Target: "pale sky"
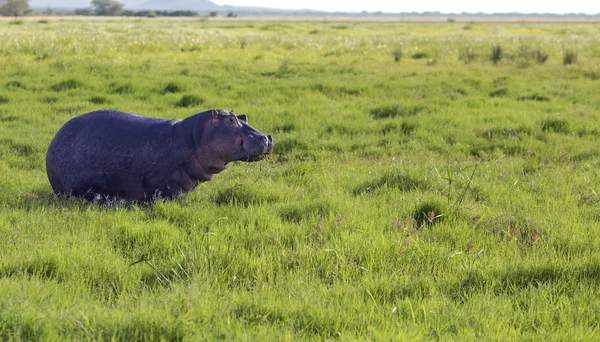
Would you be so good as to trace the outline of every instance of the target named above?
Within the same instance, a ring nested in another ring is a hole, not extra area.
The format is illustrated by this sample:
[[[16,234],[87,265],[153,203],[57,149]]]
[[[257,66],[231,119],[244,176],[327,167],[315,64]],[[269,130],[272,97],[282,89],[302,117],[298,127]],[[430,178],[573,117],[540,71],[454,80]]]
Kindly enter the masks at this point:
[[[554,13],[558,14],[573,13],[579,13],[596,14],[600,13],[600,0],[546,0],[542,1],[510,0],[475,1],[471,0],[414,0],[410,1],[376,0],[345,1],[341,0],[291,0],[287,1],[267,0],[213,0],[213,2],[222,5],[248,6],[265,7],[285,9],[309,9],[329,11],[358,12],[365,10],[371,12],[379,11],[386,12],[415,12],[436,11],[446,13],[476,12],[491,13],[508,12],[531,13]]]

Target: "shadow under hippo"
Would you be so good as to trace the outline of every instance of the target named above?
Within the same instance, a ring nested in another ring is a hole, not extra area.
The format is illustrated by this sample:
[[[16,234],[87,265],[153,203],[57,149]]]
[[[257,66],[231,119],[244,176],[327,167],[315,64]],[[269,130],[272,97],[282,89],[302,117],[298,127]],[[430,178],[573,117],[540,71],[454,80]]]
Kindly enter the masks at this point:
[[[159,197],[170,199],[182,193],[193,190],[199,183],[210,180],[216,174],[226,169],[231,161],[259,161],[272,151],[273,142],[270,135],[265,135],[250,126],[245,115],[237,115],[233,112],[213,109],[179,120],[155,119],[118,111],[106,110],[94,111],[71,119],[60,129],[49,145],[46,160],[47,175],[55,194],[86,198],[86,200],[116,198],[149,203]]]

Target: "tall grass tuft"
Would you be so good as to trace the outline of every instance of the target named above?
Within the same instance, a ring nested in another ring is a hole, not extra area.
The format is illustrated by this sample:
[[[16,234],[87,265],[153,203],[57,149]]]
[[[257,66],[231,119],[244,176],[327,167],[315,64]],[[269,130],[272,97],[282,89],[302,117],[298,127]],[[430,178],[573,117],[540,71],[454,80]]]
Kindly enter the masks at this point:
[[[540,49],[537,49],[536,52],[535,57],[537,64],[544,64],[548,59],[549,55],[547,51],[544,51]]]
[[[413,212],[412,217],[416,222],[417,226],[421,227],[424,226],[429,226],[440,223],[445,220],[446,216],[450,213],[448,206],[443,203],[439,201],[427,201],[419,205],[415,208]]]
[[[502,49],[501,44],[497,44],[492,47],[492,51],[490,55],[490,60],[495,64],[496,64],[501,61],[503,57],[503,53]]]
[[[395,62],[400,62],[402,55],[402,51],[401,47],[396,47],[392,52],[394,59]]]
[[[388,105],[382,105],[375,108],[371,109],[370,113],[375,119],[379,119],[399,117],[413,116],[425,111],[429,108],[423,105],[408,105],[390,104]]]
[[[280,64],[278,69],[276,73],[276,76],[279,78],[284,77],[290,72],[289,65],[290,60],[287,58],[285,58]]]
[[[390,189],[396,189],[400,191],[425,190],[431,188],[431,184],[425,180],[420,179],[415,176],[407,174],[408,173],[398,170],[393,170],[384,172],[373,180],[370,180],[357,186],[352,189],[352,194],[356,196],[362,194],[376,191],[381,188]]]
[[[165,85],[161,92],[163,95],[169,93],[178,93],[184,91],[184,89],[182,86],[175,82],[169,82],[169,83]]]
[[[198,106],[205,103],[205,100],[201,97],[196,95],[190,94],[181,97],[175,104],[176,107],[185,107],[185,108],[189,107]]]
[[[271,203],[276,201],[280,198],[272,194],[266,193],[258,189],[254,189],[244,184],[238,184],[233,186],[219,190],[214,197],[213,200],[217,205],[224,205],[241,206],[258,205],[262,203]]]
[[[90,98],[89,101],[90,102],[97,105],[107,104],[111,102],[105,97],[101,96],[94,96]]]
[[[399,126],[396,122],[390,122],[386,123],[384,127],[380,130],[383,135],[401,135],[410,136],[418,127],[417,123],[407,121],[403,121]]]
[[[60,82],[55,84],[50,89],[56,92],[59,92],[71,90],[79,88],[83,86],[83,83],[76,79],[71,78]]]
[[[477,57],[476,53],[475,53],[471,47],[464,47],[459,50],[459,56],[458,58],[466,64],[468,64],[475,61]]]
[[[550,98],[548,96],[540,94],[534,93],[534,94],[522,96],[519,97],[518,100],[521,101],[531,100],[541,102],[546,102],[550,101]]]
[[[430,54],[428,52],[424,51],[417,51],[419,52],[415,52],[411,57],[414,59],[420,59],[429,58],[430,56]]]
[[[569,122],[561,119],[547,119],[541,122],[541,130],[545,132],[550,132],[561,133],[565,134],[570,132],[570,127]]]
[[[578,52],[572,49],[568,49],[563,52],[563,65],[569,65],[577,63],[578,59]]]
[[[6,89],[10,90],[21,89],[25,89],[27,88],[23,82],[16,80],[11,80],[13,81],[8,81],[5,85]]]
[[[135,92],[135,89],[133,85],[134,84],[128,83],[121,84],[117,83],[112,83],[109,87],[109,92],[115,94],[131,94]]]
[[[509,94],[509,90],[506,88],[498,88],[500,89],[496,89],[488,94],[491,97],[504,97],[508,95]]]

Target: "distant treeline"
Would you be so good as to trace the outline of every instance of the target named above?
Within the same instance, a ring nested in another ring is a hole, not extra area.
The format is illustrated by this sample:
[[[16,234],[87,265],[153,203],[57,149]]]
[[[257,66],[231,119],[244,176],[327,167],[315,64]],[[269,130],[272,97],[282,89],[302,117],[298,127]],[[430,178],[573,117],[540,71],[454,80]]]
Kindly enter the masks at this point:
[[[380,16],[395,16],[418,17],[487,17],[491,18],[498,17],[512,17],[535,18],[562,18],[571,17],[594,18],[600,17],[600,13],[593,14],[579,13],[565,13],[561,14],[553,13],[546,13],[542,12],[536,13],[501,12],[492,13],[476,12],[469,12],[453,13],[439,12],[435,11],[433,12],[427,11],[429,12],[409,12],[393,13],[375,12],[371,13],[367,12],[362,12],[361,14]]]
[[[159,10],[155,11],[149,10],[137,10],[139,11],[131,10],[124,10],[122,13],[123,16],[146,17],[158,16],[173,17],[184,17],[197,16],[200,14],[194,11],[188,10]]]
[[[212,12],[204,11],[201,13],[190,10],[133,10],[125,9],[118,13],[102,15],[109,16],[153,17],[183,17],[206,16],[214,17],[219,16],[235,17],[239,15],[244,16],[253,16],[257,15],[266,16],[304,16],[306,17],[326,15],[332,17],[412,17],[416,18],[423,17],[469,18],[470,17],[494,18],[572,18],[593,19],[600,18],[600,13],[596,14],[574,13],[557,14],[553,13],[487,13],[456,13],[422,12],[396,13],[374,12],[351,13],[341,12],[331,12],[327,13],[323,12],[306,11],[284,12],[243,10],[234,12],[230,11],[222,12]],[[87,16],[95,16],[100,15],[91,8],[82,8],[72,11],[52,11],[52,14],[60,14],[67,15],[71,14]],[[45,10],[43,13],[48,14]]]
[[[156,17],[160,16],[169,17],[188,17],[199,16],[198,12],[193,11],[189,10],[155,10],[157,11],[149,10],[127,10],[127,9],[115,15],[118,16],[147,17]],[[98,15],[92,8],[83,8],[74,10],[75,15],[89,16],[93,16]]]

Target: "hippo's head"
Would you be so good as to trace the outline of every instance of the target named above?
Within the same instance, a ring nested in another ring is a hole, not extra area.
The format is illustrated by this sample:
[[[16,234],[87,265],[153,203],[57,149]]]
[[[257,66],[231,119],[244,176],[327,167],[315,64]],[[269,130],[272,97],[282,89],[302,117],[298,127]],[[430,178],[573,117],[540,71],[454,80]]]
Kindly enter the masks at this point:
[[[206,118],[202,128],[201,141],[196,143],[197,147],[203,152],[205,167],[210,173],[217,173],[225,169],[231,161],[244,161],[249,162],[258,161],[264,158],[266,154],[271,153],[273,144],[271,136],[263,134],[249,125],[246,115],[236,115],[233,111],[218,110],[214,109],[211,111],[206,112]]]

